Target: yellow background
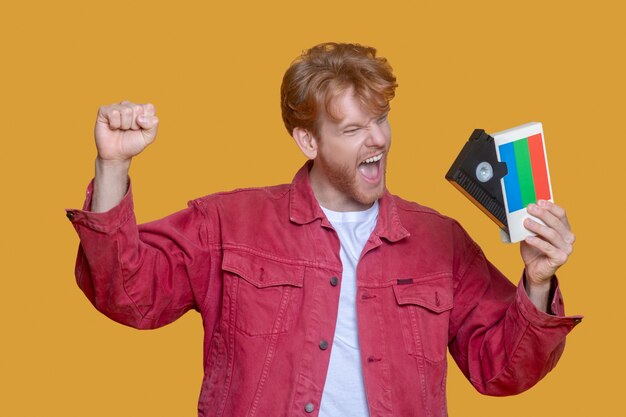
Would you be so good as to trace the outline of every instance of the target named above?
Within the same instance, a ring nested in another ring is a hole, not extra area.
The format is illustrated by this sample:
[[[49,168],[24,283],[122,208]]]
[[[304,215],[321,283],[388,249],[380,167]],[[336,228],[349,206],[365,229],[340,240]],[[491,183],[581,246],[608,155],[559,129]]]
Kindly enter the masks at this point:
[[[158,218],[185,206],[187,199],[230,188],[288,182],[304,160],[281,125],[278,90],[283,72],[300,51],[322,41],[353,41],[375,46],[393,65],[400,85],[391,116],[394,137],[387,183],[392,192],[435,208],[461,221],[490,257],[515,282],[522,270],[517,247],[500,244],[496,226],[442,178],[474,127],[493,132],[531,121],[543,121],[555,200],[566,208],[578,238],[574,255],[560,273],[568,312],[587,315],[571,335],[559,366],[531,391],[515,397],[493,398],[477,395],[451,362],[448,391],[451,416],[607,416],[621,413],[625,373],[623,313],[626,287],[620,258],[624,256],[624,96],[624,10],[617,2],[535,1],[407,2],[373,1],[195,2],[180,0],[163,7],[153,2],[112,0],[103,2],[26,1],[3,6],[0,16],[1,62],[0,119],[2,194],[2,259],[0,369],[0,416],[193,416],[201,381],[202,339],[200,318],[193,313],[158,331],[140,332],[117,324],[97,313],[74,284],[73,269],[77,238],[62,209],[79,206],[94,167],[93,125],[98,106],[124,99],[155,103],[162,122],[158,139],[132,166],[137,216],[141,222]]]

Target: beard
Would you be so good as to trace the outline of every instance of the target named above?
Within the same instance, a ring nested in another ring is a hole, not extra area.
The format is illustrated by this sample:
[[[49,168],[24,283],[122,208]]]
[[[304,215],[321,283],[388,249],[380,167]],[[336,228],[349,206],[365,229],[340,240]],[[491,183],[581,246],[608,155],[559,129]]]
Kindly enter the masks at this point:
[[[331,185],[345,195],[357,202],[364,205],[370,205],[382,197],[385,189],[384,185],[386,176],[386,164],[382,176],[382,185],[372,190],[361,190],[358,184],[357,174],[352,166],[331,163],[325,159],[322,155],[315,159],[315,164],[319,164],[319,166],[326,176]]]

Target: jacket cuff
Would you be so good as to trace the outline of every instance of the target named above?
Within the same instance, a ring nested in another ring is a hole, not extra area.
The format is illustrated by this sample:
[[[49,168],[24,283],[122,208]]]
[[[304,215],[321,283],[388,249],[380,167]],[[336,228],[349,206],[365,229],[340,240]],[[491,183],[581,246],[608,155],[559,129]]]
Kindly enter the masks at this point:
[[[518,285],[516,298],[518,307],[522,315],[533,325],[543,327],[560,326],[564,325],[574,327],[582,321],[583,317],[579,315],[569,316],[565,316],[564,304],[562,295],[560,291],[559,283],[557,278],[553,276],[552,288],[553,286],[553,296],[550,302],[550,308],[551,314],[539,310],[531,301],[525,289],[523,276]]]
[[[119,229],[125,222],[133,216],[134,205],[133,204],[131,184],[129,179],[128,189],[121,201],[116,206],[105,212],[98,213],[90,211],[93,194],[93,178],[87,188],[86,195],[82,210],[76,209],[65,209],[67,217],[75,227],[79,226],[84,226],[97,231],[108,234],[112,233]]]

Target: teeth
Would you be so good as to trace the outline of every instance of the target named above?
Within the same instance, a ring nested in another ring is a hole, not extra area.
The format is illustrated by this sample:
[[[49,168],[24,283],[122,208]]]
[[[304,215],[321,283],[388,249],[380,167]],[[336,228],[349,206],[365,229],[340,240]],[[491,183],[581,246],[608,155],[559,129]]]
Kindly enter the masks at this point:
[[[382,153],[376,156],[372,157],[371,157],[365,160],[363,163],[371,163],[379,161],[382,157],[383,155]]]

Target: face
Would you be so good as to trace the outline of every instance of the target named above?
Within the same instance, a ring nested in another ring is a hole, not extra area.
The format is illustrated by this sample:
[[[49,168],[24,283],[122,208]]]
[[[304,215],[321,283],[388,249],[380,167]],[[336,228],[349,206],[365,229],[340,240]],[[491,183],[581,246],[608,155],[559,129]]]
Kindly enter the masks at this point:
[[[313,190],[318,200],[324,207],[338,211],[358,211],[367,209],[383,195],[385,187],[385,172],[387,157],[391,141],[391,131],[387,114],[373,114],[361,104],[351,88],[334,99],[332,110],[338,121],[323,114],[321,118],[318,133],[314,138],[317,150],[310,176]]]

